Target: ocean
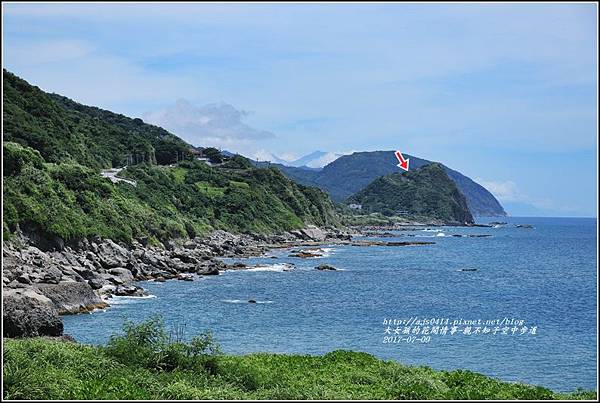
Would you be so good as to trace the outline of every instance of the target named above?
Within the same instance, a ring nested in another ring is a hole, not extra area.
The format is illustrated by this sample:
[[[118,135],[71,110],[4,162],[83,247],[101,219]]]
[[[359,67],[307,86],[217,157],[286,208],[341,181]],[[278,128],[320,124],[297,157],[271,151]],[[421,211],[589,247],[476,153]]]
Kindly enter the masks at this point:
[[[63,317],[66,333],[83,343],[104,344],[111,334],[119,332],[125,318],[136,322],[157,314],[162,316],[169,327],[183,329],[186,339],[210,329],[226,354],[261,352],[321,354],[338,349],[362,351],[410,365],[425,365],[437,369],[467,369],[508,381],[515,381],[544,386],[557,391],[571,391],[579,387],[596,391],[597,220],[585,218],[508,218],[483,219],[479,222],[507,221],[508,225],[493,228],[436,227],[394,232],[394,238],[376,238],[385,241],[432,241],[436,244],[417,246],[323,246],[322,257],[307,259],[289,257],[290,250],[273,250],[263,257],[225,260],[262,266],[253,270],[227,271],[218,276],[207,276],[196,281],[138,282],[152,294],[147,298],[116,297],[110,308],[92,313]],[[320,264],[330,264],[340,271],[318,271],[313,268]],[[534,228],[516,228],[515,224],[531,224]],[[486,234],[490,237],[452,236]]]

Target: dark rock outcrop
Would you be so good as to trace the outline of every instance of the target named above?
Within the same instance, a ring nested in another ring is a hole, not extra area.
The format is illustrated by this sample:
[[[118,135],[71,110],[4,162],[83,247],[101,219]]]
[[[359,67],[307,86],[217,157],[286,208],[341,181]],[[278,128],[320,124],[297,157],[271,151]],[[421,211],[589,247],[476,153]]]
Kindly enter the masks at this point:
[[[46,284],[42,283],[34,285],[36,290],[41,294],[50,299],[60,314],[71,314],[84,312],[88,312],[97,308],[103,308],[107,306],[87,283],[73,282],[63,282],[56,284]]]
[[[97,237],[49,250],[45,250],[29,243],[31,239],[17,234],[17,242],[5,243],[3,247],[3,288],[5,296],[5,314],[3,318],[8,337],[43,335],[54,336],[62,334],[62,324],[58,315],[85,312],[108,306],[113,295],[119,296],[138,297],[146,295],[143,288],[134,284],[135,280],[154,280],[160,282],[172,279],[192,281],[201,277],[195,275],[216,275],[225,270],[239,270],[249,267],[242,263],[227,264],[216,257],[245,257],[265,254],[268,249],[280,247],[318,245],[316,239],[334,243],[344,243],[347,233],[340,230],[324,230],[314,227],[309,227],[295,235],[289,232],[276,235],[250,234],[237,235],[222,231],[215,231],[206,237],[169,242],[168,248],[163,245],[153,246],[137,241],[126,247],[109,240],[104,240]],[[304,251],[315,256],[320,255],[318,249],[312,248]],[[283,270],[292,270],[292,266]]]
[[[63,334],[63,325],[59,317],[59,313],[50,299],[37,293],[30,289],[16,289],[14,290],[4,290],[3,295],[3,337],[10,337],[60,336]]]
[[[335,271],[338,270],[334,267],[330,265],[326,264],[321,264],[323,265],[316,266],[315,269],[321,271]]]

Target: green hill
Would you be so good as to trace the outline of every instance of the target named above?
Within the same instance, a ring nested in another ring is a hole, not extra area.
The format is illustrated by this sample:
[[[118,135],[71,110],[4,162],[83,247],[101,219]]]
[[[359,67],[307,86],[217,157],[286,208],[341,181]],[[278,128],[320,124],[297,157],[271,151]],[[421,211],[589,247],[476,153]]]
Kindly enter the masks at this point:
[[[397,173],[377,178],[362,190],[347,199],[348,203],[362,204],[362,211],[369,213],[377,212],[389,216],[401,214],[422,217],[439,219],[449,223],[473,223],[473,218],[470,212],[465,198],[450,178],[441,164],[433,163],[415,170],[403,173]]]
[[[194,159],[188,152],[192,146],[163,129],[107,111],[82,105],[61,96],[48,94],[4,70],[4,90],[3,231],[7,237],[18,228],[33,233],[45,239],[59,238],[65,241],[96,235],[126,241],[139,237],[148,237],[154,241],[180,237],[191,237],[213,229],[222,229],[238,232],[277,232],[303,227],[308,224],[335,226],[339,223],[331,201],[326,194],[318,189],[296,184],[275,169],[254,168],[244,157],[236,156],[221,166],[210,166]],[[100,168],[123,165],[128,160],[134,163],[118,174],[136,181],[137,186],[122,182],[114,183],[100,175]],[[167,165],[183,157],[187,158],[176,166]]]
[[[3,106],[4,126],[3,139],[36,149],[47,162],[70,162],[94,168],[107,168],[125,165],[128,156],[135,162],[147,161],[160,164],[168,164],[176,161],[177,157],[188,151],[191,146],[176,136],[159,127],[147,124],[140,119],[134,119],[104,110],[79,104],[67,98],[54,94],[48,94],[4,69]]]
[[[288,167],[278,164],[272,164],[280,168],[284,174],[302,184],[318,187],[328,193],[334,201],[342,201],[362,189],[378,177],[398,172],[397,161],[393,150],[382,151],[356,152],[350,155],[344,155],[319,170],[308,169],[293,167]],[[496,198],[485,188],[466,176],[457,171],[442,165],[447,174],[465,197],[470,211],[477,216],[505,216],[506,212]],[[410,159],[410,169],[414,170],[433,162],[410,155],[405,153],[405,157]]]

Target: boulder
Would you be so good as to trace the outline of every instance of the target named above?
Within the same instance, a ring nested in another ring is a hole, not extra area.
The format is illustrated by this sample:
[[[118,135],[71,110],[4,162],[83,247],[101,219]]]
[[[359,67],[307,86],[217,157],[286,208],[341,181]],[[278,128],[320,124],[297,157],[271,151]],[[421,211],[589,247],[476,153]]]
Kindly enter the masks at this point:
[[[334,271],[338,270],[334,267],[330,265],[326,264],[323,264],[315,267],[316,270],[325,271]]]
[[[325,240],[326,236],[325,232],[323,232],[320,228],[312,226],[310,226],[302,230],[302,231],[309,239],[317,241],[321,241]]]
[[[181,273],[177,275],[177,279],[179,280],[186,281],[193,281],[194,279],[193,275],[188,273]]]
[[[71,314],[90,311],[97,308],[103,308],[107,306],[94,291],[91,286],[84,282],[61,282],[57,284],[44,284],[42,283],[34,285],[37,292],[45,296],[51,300],[59,314]]]
[[[55,267],[45,267],[43,276],[41,282],[45,283],[54,284],[58,284],[62,278],[63,276],[62,271]]]
[[[213,267],[209,267],[203,268],[199,271],[197,273],[201,275],[219,275],[219,270],[217,267],[211,266]]]
[[[116,287],[114,294],[120,296],[142,296],[146,295],[146,294],[143,288],[133,285],[121,285]]]
[[[121,283],[128,283],[134,280],[133,275],[130,270],[127,269],[123,267],[116,267],[118,268],[113,268],[108,270],[108,273],[118,278],[123,282]]]
[[[322,256],[321,254],[307,252],[303,251],[299,251],[298,253],[293,253],[288,256],[290,257],[309,258],[314,258]]]
[[[16,290],[3,290],[3,337],[10,337],[60,336],[63,334],[63,324],[59,317],[58,312],[50,299],[37,293],[30,289],[20,289]]]
[[[31,284],[31,282],[30,277],[26,274],[20,274],[16,279],[19,283],[26,284]]]
[[[111,268],[122,267],[126,265],[129,258],[129,254],[127,250],[121,246],[109,239],[107,239],[101,243],[98,247],[98,253],[102,266],[108,269]]]
[[[107,284],[107,281],[103,279],[98,277],[99,278],[90,278],[92,279],[88,280],[88,283],[93,290],[97,290],[102,288],[103,286]]]

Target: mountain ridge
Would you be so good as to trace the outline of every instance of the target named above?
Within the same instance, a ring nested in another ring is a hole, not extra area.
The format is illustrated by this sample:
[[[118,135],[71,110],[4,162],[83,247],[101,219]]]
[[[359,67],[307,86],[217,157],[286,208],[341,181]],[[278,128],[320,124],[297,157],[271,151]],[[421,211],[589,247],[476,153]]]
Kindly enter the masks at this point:
[[[216,229],[238,232],[273,233],[302,228],[311,224],[323,227],[339,225],[339,218],[329,197],[321,190],[296,183],[275,169],[256,168],[244,157],[237,155],[214,167],[195,159],[198,149],[162,128],[106,110],[81,104],[57,94],[49,94],[4,70],[3,105],[4,109],[3,156],[3,233],[7,239],[18,231],[28,229],[46,239],[74,240],[96,236],[125,242],[144,237],[155,243],[175,238],[192,238]],[[126,160],[128,167],[120,172],[130,183],[113,183],[100,175],[102,169],[123,165]]]
[[[404,215],[439,219],[449,224],[473,224],[474,220],[466,201],[465,197],[448,175],[443,165],[438,163],[431,163],[407,172],[398,172],[374,179],[368,186],[346,199],[346,203],[355,203],[360,205],[363,213],[380,213],[387,216]]]
[[[397,160],[392,149],[388,151],[370,151],[358,152],[348,155],[343,155],[320,170],[307,170],[302,168],[290,167],[278,164],[270,164],[276,166],[286,175],[302,184],[318,187],[328,193],[334,201],[340,202],[362,189],[378,177],[398,172]],[[470,210],[474,216],[506,216],[504,209],[495,197],[485,188],[461,173],[441,164],[450,178],[454,181],[461,192],[465,195]],[[411,171],[433,162],[408,154],[404,154],[405,158],[409,158]]]

